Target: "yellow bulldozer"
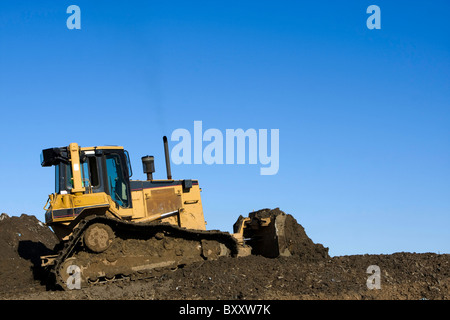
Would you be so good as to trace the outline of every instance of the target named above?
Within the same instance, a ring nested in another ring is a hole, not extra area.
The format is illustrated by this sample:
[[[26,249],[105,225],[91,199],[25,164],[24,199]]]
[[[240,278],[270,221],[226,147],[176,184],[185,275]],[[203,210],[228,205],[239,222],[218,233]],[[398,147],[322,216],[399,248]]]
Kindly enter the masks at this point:
[[[132,173],[129,154],[122,146],[81,147],[75,142],[66,147],[43,149],[41,156],[41,166],[46,167],[55,166],[55,192],[51,194],[44,208],[46,225],[50,226],[60,241],[54,255],[41,257],[41,265],[46,268],[57,286],[66,290],[73,274],[78,269],[81,286],[85,287],[101,282],[150,277],[164,270],[179,268],[196,261],[213,260],[222,256],[239,257],[251,254],[261,254],[268,257],[290,254],[283,232],[283,216],[275,218],[245,217],[240,216],[233,226],[233,233],[206,229],[200,193],[201,189],[196,179],[172,180],[167,137],[163,137],[167,179],[161,180],[153,179],[155,168],[153,155],[141,157],[146,180],[131,180]]]

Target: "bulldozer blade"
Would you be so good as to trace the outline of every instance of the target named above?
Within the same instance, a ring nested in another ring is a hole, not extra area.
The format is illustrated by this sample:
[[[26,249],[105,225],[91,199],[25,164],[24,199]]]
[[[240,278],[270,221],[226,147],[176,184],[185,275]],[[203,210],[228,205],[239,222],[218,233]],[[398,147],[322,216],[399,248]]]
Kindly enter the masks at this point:
[[[252,248],[251,252],[255,255],[261,255],[268,258],[275,258],[279,256],[290,256],[291,254],[289,247],[289,240],[286,236],[285,228],[286,224],[286,215],[282,214],[269,216],[262,215],[261,212],[250,213],[249,218],[244,218],[240,216],[234,226],[234,233],[241,233],[245,243]]]

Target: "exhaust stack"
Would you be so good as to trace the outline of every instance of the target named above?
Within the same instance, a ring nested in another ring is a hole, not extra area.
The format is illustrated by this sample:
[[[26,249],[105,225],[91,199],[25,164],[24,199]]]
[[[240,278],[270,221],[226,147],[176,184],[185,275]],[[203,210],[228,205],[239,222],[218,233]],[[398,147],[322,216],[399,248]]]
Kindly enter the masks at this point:
[[[168,141],[166,136],[164,136],[163,139],[164,144],[165,158],[167,174],[167,178],[168,180],[172,180],[171,170],[170,165],[170,161],[168,145]]]

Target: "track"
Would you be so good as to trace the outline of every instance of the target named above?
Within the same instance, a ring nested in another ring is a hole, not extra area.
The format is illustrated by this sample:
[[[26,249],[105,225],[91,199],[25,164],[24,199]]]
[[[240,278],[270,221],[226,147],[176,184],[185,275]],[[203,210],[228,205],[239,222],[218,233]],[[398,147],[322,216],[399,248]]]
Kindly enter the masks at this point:
[[[216,259],[220,256],[238,256],[238,245],[235,239],[227,232],[215,231],[190,230],[167,224],[141,224],[129,222],[103,216],[96,217],[89,217],[79,223],[69,240],[64,245],[50,271],[56,285],[64,289],[72,289],[71,284],[80,283],[81,287],[85,287],[108,281],[115,281],[125,279],[135,279],[146,278],[157,274],[168,269],[174,269],[198,261]],[[114,231],[114,239],[110,245],[105,251],[97,253],[86,247],[84,238],[89,227],[95,224],[108,225]]]

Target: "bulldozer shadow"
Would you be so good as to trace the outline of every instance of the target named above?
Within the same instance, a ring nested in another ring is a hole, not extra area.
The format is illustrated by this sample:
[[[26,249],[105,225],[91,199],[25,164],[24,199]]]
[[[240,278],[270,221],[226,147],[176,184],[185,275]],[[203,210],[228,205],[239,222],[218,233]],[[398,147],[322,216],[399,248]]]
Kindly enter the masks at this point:
[[[48,272],[41,265],[41,256],[50,255],[55,253],[55,251],[49,248],[42,243],[29,240],[23,240],[19,242],[17,251],[19,256],[23,259],[30,261],[32,265],[31,268],[32,273],[35,280],[39,281],[42,285],[46,285],[48,281]]]

